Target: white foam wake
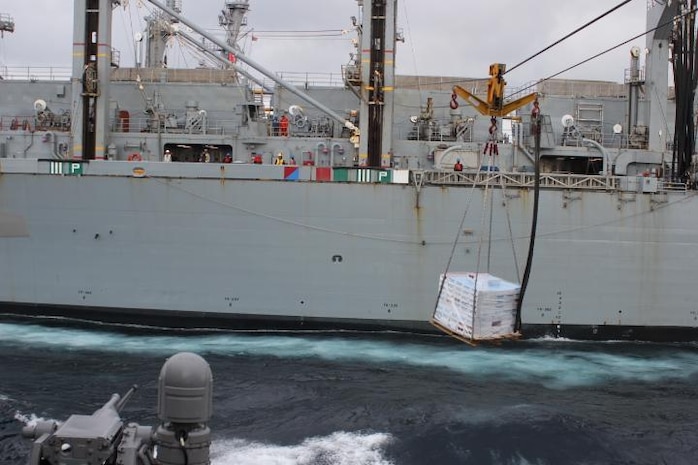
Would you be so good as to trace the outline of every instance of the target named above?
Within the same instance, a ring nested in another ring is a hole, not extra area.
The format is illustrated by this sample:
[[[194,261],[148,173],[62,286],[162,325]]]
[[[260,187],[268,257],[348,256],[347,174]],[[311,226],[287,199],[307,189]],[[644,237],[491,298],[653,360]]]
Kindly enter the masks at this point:
[[[389,434],[381,433],[368,434],[344,432],[336,432],[328,436],[308,438],[299,445],[283,446],[244,441],[239,439],[216,441],[212,444],[211,458],[213,465],[226,465],[230,464],[243,465],[390,465],[394,463],[384,458],[382,450],[393,440]]]
[[[259,356],[289,359],[314,358],[336,362],[376,363],[385,366],[400,365],[451,370],[481,380],[492,379],[536,383],[550,388],[561,389],[597,385],[615,381],[651,381],[684,380],[698,374],[698,351],[658,346],[662,350],[646,351],[647,344],[607,343],[599,351],[597,346],[576,343],[560,344],[543,341],[539,343],[513,343],[505,347],[486,347],[470,348],[463,344],[430,344],[424,340],[415,342],[393,341],[373,337],[311,336],[295,334],[276,334],[220,333],[212,335],[162,335],[146,336],[72,329],[0,323],[0,341],[4,343],[63,351],[81,350],[169,356],[180,351],[236,357]]]

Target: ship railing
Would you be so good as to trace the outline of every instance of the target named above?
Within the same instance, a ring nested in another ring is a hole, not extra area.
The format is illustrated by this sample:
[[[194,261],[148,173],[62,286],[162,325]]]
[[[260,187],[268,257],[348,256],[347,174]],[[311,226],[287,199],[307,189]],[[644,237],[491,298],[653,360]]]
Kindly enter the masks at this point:
[[[577,96],[587,98],[597,97],[620,98],[627,98],[628,85],[620,83],[605,81],[570,80],[564,79],[549,79],[537,83],[537,90],[540,94],[550,96]]]
[[[121,133],[147,133],[208,135],[221,136],[234,136],[239,134],[239,120],[212,118],[210,112],[205,123],[186,126],[186,116],[181,114],[163,116],[158,130],[158,119],[147,117],[116,117],[111,120],[112,132]],[[334,122],[317,119],[308,119],[308,128],[304,130],[290,127],[290,135],[295,137],[322,138],[332,137],[334,130]],[[271,120],[258,119],[257,122],[265,124],[267,136],[274,136],[283,137],[279,134],[275,134]]]
[[[467,125],[463,126],[460,137],[455,137],[453,126],[449,121],[434,119],[432,126],[424,130],[417,124],[411,122],[399,123],[397,126],[398,139],[403,140],[432,141],[430,142],[452,142],[457,140],[463,142],[473,142],[473,134],[472,125]]]
[[[317,73],[295,72],[276,72],[277,76],[287,82],[299,88],[322,87],[345,87],[344,76],[340,73]],[[270,87],[274,87],[274,83],[268,82]]]
[[[660,183],[660,189],[664,191],[688,191],[690,187],[688,183],[682,182],[678,182],[664,181]]]
[[[142,67],[138,68],[124,67],[112,69],[110,80],[117,82],[134,82],[153,83],[176,82],[204,84],[220,83],[221,84],[234,84],[238,82],[237,73],[230,69],[208,68],[196,68],[192,69],[176,68]]]
[[[42,120],[38,119],[36,115],[18,115],[0,116],[0,130],[21,131],[33,132],[36,131],[49,131],[70,132],[70,119],[64,119],[64,113],[54,114],[50,117]]]
[[[535,184],[535,176],[531,173],[524,173],[493,171],[454,172],[450,171],[425,171],[424,176],[424,182],[433,185],[450,185],[503,186],[507,188],[533,188]],[[619,178],[615,176],[582,175],[547,173],[540,176],[540,188],[549,188],[579,190],[614,191],[619,189]]]
[[[186,118],[177,116],[173,117],[169,116],[160,121],[159,128],[157,119],[145,117],[139,117],[135,118],[130,116],[126,122],[123,118],[113,118],[111,121],[111,127],[113,132],[122,133],[152,133],[175,134],[190,134],[230,136],[238,133],[237,122],[233,120],[228,120],[208,119],[203,126],[194,124],[187,128],[183,122]]]
[[[0,130],[30,130],[33,125],[34,119],[34,115],[11,115],[9,116],[0,116]]]
[[[32,82],[43,81],[56,81],[60,80],[69,81],[71,77],[72,72],[71,68],[65,67],[36,67],[0,66],[0,77],[4,80],[24,80]]]

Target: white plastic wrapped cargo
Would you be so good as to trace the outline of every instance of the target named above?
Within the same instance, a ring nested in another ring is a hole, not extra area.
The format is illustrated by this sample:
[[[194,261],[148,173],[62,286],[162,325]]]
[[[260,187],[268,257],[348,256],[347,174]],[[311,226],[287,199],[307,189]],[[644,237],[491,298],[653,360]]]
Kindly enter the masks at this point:
[[[516,312],[517,301],[520,290],[520,285],[506,281],[488,273],[462,272],[449,272],[440,294],[432,319],[432,323],[447,333],[467,341],[489,340],[515,336]],[[440,277],[439,286],[444,278],[443,273]]]

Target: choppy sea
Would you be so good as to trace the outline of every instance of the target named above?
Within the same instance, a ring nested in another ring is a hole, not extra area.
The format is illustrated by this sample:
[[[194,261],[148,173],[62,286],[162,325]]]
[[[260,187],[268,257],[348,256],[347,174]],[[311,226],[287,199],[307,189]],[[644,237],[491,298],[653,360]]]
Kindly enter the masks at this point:
[[[196,352],[208,361],[214,374],[214,415],[210,423],[213,435],[212,464],[264,465],[553,464],[698,464],[698,344],[605,343],[542,339],[512,342],[497,346],[470,347],[447,337],[380,333],[206,333],[152,332],[116,327],[81,328],[0,321],[0,465],[26,464],[30,445],[20,434],[21,427],[38,419],[66,420],[71,414],[89,414],[104,404],[112,393],[125,393],[133,383],[141,386],[122,412],[124,420],[145,425],[156,425],[157,377],[165,358],[182,351]]]

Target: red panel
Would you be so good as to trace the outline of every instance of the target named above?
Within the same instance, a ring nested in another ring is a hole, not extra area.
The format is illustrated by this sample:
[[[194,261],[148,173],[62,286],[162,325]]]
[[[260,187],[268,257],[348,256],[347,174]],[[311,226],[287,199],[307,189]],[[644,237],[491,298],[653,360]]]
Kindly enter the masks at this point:
[[[316,180],[319,181],[332,181],[332,168],[330,167],[317,167],[316,169],[315,167],[316,176]]]

